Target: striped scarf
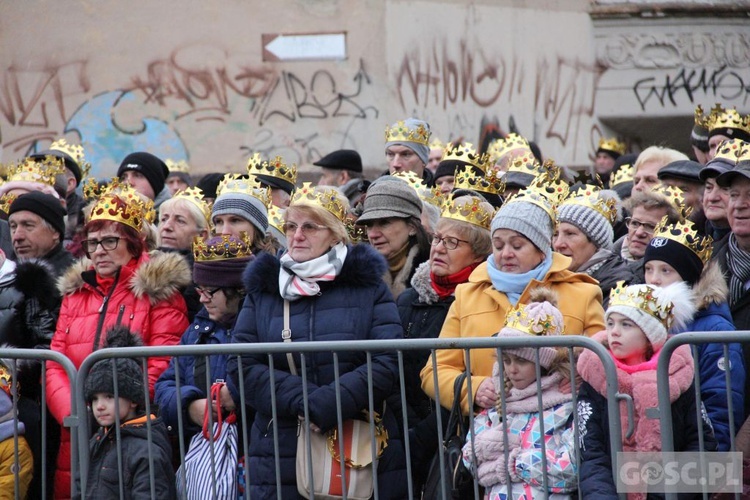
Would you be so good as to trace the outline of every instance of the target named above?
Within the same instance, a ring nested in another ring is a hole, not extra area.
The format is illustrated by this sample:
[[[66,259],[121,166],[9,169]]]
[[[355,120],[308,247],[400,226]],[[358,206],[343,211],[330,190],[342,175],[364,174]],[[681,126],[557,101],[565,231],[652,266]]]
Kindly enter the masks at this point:
[[[293,301],[309,296],[317,295],[320,290],[319,281],[333,281],[341,271],[348,252],[347,245],[340,243],[334,246],[327,252],[321,256],[301,263],[294,261],[286,252],[280,259],[279,287],[281,296],[286,300]]]
[[[740,249],[736,241],[734,234],[729,237],[729,250],[727,256],[727,263],[730,273],[729,285],[730,293],[729,303],[730,307],[740,300],[746,292],[746,284],[750,279],[750,253]]]

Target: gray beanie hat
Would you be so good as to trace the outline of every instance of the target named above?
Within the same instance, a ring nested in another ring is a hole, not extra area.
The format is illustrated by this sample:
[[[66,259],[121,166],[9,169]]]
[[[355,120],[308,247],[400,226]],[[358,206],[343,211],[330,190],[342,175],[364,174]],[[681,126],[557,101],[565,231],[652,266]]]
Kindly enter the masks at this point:
[[[252,223],[263,235],[268,231],[268,214],[267,207],[260,199],[249,194],[232,191],[220,194],[216,199],[213,206],[211,216],[212,218],[217,215],[231,214],[236,215],[245,219]]]
[[[424,127],[428,132],[426,144],[408,141],[387,141],[385,145],[386,149],[391,146],[399,146],[408,147],[416,153],[425,165],[428,163],[430,151],[429,143],[430,127],[428,123],[422,120],[414,118],[409,118],[403,121],[404,126],[411,130],[415,130],[420,126]],[[391,125],[390,129],[398,129],[400,121]]]
[[[493,219],[491,225],[491,235],[498,229],[508,229],[518,232],[529,240],[541,251],[546,253],[551,248],[554,229],[552,220],[546,210],[535,204],[525,201],[513,201],[500,207]]]
[[[404,181],[386,176],[379,179],[370,186],[367,192],[363,207],[362,215],[358,218],[358,223],[393,217],[407,218],[412,217],[421,218],[422,203],[415,190]]]
[[[558,222],[565,222],[571,224],[580,230],[596,245],[597,249],[602,248],[609,249],[612,245],[614,237],[613,227],[605,217],[591,207],[576,203],[564,203],[558,210]]]

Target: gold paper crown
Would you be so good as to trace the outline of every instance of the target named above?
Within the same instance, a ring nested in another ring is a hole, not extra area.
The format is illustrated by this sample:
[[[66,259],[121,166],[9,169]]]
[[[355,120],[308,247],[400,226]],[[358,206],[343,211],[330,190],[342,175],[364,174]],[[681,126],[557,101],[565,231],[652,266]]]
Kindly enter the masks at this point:
[[[11,369],[4,364],[0,362],[0,389],[6,393],[8,397],[12,398],[14,397],[13,392],[13,385],[15,385],[16,398],[20,393],[20,384],[17,380],[13,381],[13,374]]]
[[[246,166],[248,174],[253,175],[264,175],[277,178],[295,185],[297,180],[297,168],[296,164],[289,165],[284,162],[281,156],[277,156],[269,161],[262,161],[259,153],[256,153],[249,158]]]
[[[712,161],[715,160],[722,160],[733,165],[740,161],[740,158],[744,159],[750,151],[750,144],[747,143],[739,139],[728,139],[721,142],[717,148],[716,153]]]
[[[79,145],[68,144],[65,138],[61,138],[52,143],[49,149],[59,151],[64,153],[71,157],[78,165],[81,171],[82,178],[87,178],[91,168],[91,164],[85,160],[84,151],[83,146]]]
[[[544,171],[541,164],[539,162],[529,150],[523,154],[512,159],[508,167],[508,172],[519,172],[529,174],[535,176]]]
[[[210,223],[211,219],[211,210],[212,212],[211,204],[206,202],[204,199],[204,193],[200,188],[194,187],[190,187],[186,189],[176,192],[173,196],[173,198],[184,199],[196,206],[202,213],[206,221]]]
[[[495,213],[494,209],[490,211],[483,209],[478,198],[473,198],[471,202],[464,200],[459,200],[459,204],[454,200],[448,200],[445,205],[440,217],[469,223],[490,231],[491,222]]]
[[[178,172],[185,173],[190,173],[190,167],[185,160],[180,160],[176,161],[171,159],[165,159],[165,163],[167,166],[170,173],[174,173]]]
[[[478,176],[468,167],[457,168],[455,174],[454,190],[461,189],[467,189],[490,194],[501,195],[505,190],[505,183],[497,170],[491,168],[486,172],[484,176]]]
[[[440,189],[436,187],[432,188],[424,187],[416,191],[421,200],[434,206],[435,206],[442,211],[443,208],[448,200],[446,195],[442,193]]]
[[[526,151],[531,155],[531,150],[528,140],[518,134],[510,133],[505,138],[493,140],[488,147],[488,152],[491,157],[493,162],[496,163],[504,156],[513,150],[522,149]]]
[[[251,248],[252,243],[246,232],[242,231],[237,239],[228,234],[216,235],[221,237],[221,241],[210,245],[199,236],[195,236],[192,247],[194,258],[196,262],[201,262],[225,260],[248,257],[253,255]]]
[[[613,187],[617,185],[633,181],[634,171],[633,165],[629,164],[623,164],[613,175],[610,179],[609,184],[610,187]]]
[[[416,128],[411,128],[406,125],[405,121],[401,120],[396,123],[392,128],[390,126],[386,126],[385,131],[385,142],[411,142],[429,146],[430,136],[430,132],[423,124],[419,124]]]
[[[564,335],[564,324],[559,325],[552,315],[547,315],[536,317],[529,317],[526,311],[527,304],[518,303],[509,310],[506,316],[504,328],[514,329],[530,335]]]
[[[345,222],[345,224],[349,238],[352,244],[364,243],[368,241],[367,232],[366,226],[357,224],[355,220],[347,219]]]
[[[281,233],[284,234],[284,228],[283,230],[284,220],[284,214],[285,210],[272,204],[268,209],[268,223],[276,229]]]
[[[422,177],[411,171],[399,171],[392,174],[391,173],[391,177],[399,179],[405,182],[416,191],[418,194],[420,190],[427,187]]]
[[[152,222],[155,215],[152,201],[143,197],[134,189],[127,184],[121,184],[114,182],[103,189],[91,212],[90,220],[107,220],[121,223],[131,227],[140,232],[143,226],[143,221]]]
[[[13,163],[7,166],[7,181],[24,181],[42,183],[50,186],[54,186],[56,176],[65,173],[64,159],[47,154],[44,158],[26,158],[21,162],[17,164]]]
[[[522,189],[506,201],[505,205],[516,202],[525,202],[533,204],[545,210],[553,222],[556,218],[556,212],[557,208],[567,195],[569,190],[568,186],[562,179],[562,173],[560,167],[554,164],[552,160],[547,160],[542,167],[543,171],[534,178],[528,187]]]
[[[657,184],[652,190],[652,192],[660,194],[666,197],[669,202],[678,212],[682,218],[688,218],[692,212],[693,208],[694,207],[685,205],[685,191],[676,186],[669,186],[665,184]]]
[[[605,198],[601,196],[601,190],[593,186],[586,185],[583,189],[577,191],[574,196],[567,198],[562,202],[561,206],[566,205],[577,205],[585,207],[595,211],[601,215],[613,226],[616,224],[618,215],[617,202],[615,198]]]
[[[8,214],[10,207],[13,202],[18,196],[17,194],[13,193],[4,193],[0,198],[0,209],[3,213]]]
[[[667,217],[665,216],[657,225],[652,238],[664,238],[672,240],[686,247],[694,253],[701,261],[705,265],[711,257],[712,253],[713,238],[708,235],[701,235],[696,229],[695,224],[691,221],[679,222],[667,225]]]
[[[668,331],[671,325],[673,305],[671,302],[667,302],[659,301],[654,294],[654,288],[649,285],[637,285],[627,286],[624,281],[619,281],[615,287],[611,290],[610,295],[609,307],[618,306],[622,306],[636,308],[648,314],[658,320]]]
[[[299,205],[316,205],[328,211],[341,221],[345,223],[346,217],[346,208],[339,198],[340,194],[338,190],[333,187],[321,186],[317,187],[323,191],[316,191],[310,182],[304,182],[301,188],[297,189],[291,199],[290,206]]]
[[[737,112],[736,108],[728,109],[724,109],[722,105],[718,103],[711,110],[704,122],[706,128],[710,131],[723,128],[729,128],[741,130],[750,135],[750,116],[742,116]]]
[[[704,116],[704,111],[700,103],[696,108],[694,112],[694,124],[702,127],[707,128],[706,119],[707,117]]]
[[[271,188],[262,185],[260,180],[253,176],[248,177],[241,174],[225,174],[217,187],[217,197],[228,194],[234,193],[252,196],[258,199],[267,207],[271,205]]]
[[[440,139],[432,135],[431,140],[429,146],[430,149],[444,149],[450,144],[447,144],[443,143]]]
[[[608,151],[614,152],[620,155],[624,155],[626,150],[626,146],[624,142],[620,141],[616,138],[601,138],[599,141],[597,150],[602,149]]]
[[[494,163],[490,155],[486,153],[481,154],[476,151],[473,144],[467,142],[454,145],[450,145],[445,148],[440,162],[449,160],[458,161],[468,164],[485,173]]]

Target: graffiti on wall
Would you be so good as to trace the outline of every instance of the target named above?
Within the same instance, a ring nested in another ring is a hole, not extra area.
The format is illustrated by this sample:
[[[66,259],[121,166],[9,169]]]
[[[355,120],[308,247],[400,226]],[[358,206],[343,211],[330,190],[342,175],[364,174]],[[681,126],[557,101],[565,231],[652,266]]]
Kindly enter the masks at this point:
[[[368,74],[364,60],[355,61],[349,68],[331,70],[329,65],[308,71],[280,69],[274,65],[254,63],[212,47],[191,46],[175,50],[169,57],[149,61],[134,75],[124,75],[121,83],[106,89],[96,88],[96,75],[90,74],[88,61],[71,61],[40,69],[8,68],[0,78],[0,128],[13,135],[2,143],[7,155],[19,156],[42,147],[63,134],[77,134],[93,166],[92,175],[101,176],[113,173],[119,160],[131,151],[152,150],[165,158],[188,159],[211,169],[237,166],[250,151],[259,151],[268,156],[281,155],[289,162],[312,162],[332,149],[355,147],[362,128],[380,116],[373,89],[373,78]]]

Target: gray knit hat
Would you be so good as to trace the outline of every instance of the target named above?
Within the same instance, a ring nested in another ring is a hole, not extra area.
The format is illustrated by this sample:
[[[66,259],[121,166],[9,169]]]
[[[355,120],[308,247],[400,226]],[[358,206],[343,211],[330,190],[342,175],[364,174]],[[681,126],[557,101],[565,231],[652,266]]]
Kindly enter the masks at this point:
[[[551,248],[554,229],[551,217],[543,208],[527,201],[516,201],[502,205],[494,217],[491,224],[491,235],[498,229],[507,229],[516,231],[528,239],[542,252],[546,252]]]
[[[392,217],[404,218],[411,217],[421,218],[422,202],[414,189],[402,180],[385,176],[372,183],[367,192],[363,207],[362,215],[357,219],[359,223]]]
[[[579,196],[566,201],[558,208],[557,221],[572,224],[580,230],[596,245],[597,249],[602,248],[609,249],[612,245],[614,237],[613,225],[608,218],[594,208],[590,201],[592,197]],[[605,200],[609,199],[614,200],[614,209],[608,212],[616,219],[620,213],[619,197],[613,190],[598,191],[595,196]]]
[[[268,231],[268,214],[266,205],[260,199],[249,194],[232,191],[229,192],[222,192],[216,199],[213,206],[211,216],[212,218],[217,215],[230,214],[236,215],[245,219],[252,223],[263,235]]]
[[[414,151],[420,158],[424,164],[428,163],[430,151],[429,142],[431,132],[429,124],[422,120],[414,118],[409,118],[401,122],[397,122],[391,125],[388,130],[397,130],[403,127],[407,128],[410,131],[415,131],[420,127],[424,128],[427,132],[427,136],[424,143],[401,140],[397,140],[387,141],[385,145],[386,149],[391,146],[402,146],[407,147]]]

